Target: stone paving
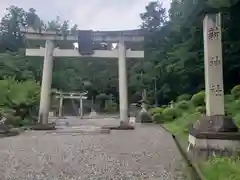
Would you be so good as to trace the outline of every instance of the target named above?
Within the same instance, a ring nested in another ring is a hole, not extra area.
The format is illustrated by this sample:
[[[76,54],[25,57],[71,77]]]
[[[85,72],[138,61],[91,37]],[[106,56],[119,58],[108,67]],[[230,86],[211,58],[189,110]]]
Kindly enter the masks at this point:
[[[173,141],[170,135],[166,133],[163,129],[155,125],[142,125],[138,124],[135,130],[123,131],[113,131],[109,134],[73,133],[69,132],[65,133],[34,131],[29,131],[24,133],[19,136],[0,139],[0,179],[3,180],[135,180],[185,180],[187,172],[184,162]],[[77,126],[89,127],[92,132],[94,127],[98,127],[102,125],[119,124],[119,120],[107,119],[82,120],[74,118],[57,121],[68,121],[69,125],[68,129],[77,129]]]

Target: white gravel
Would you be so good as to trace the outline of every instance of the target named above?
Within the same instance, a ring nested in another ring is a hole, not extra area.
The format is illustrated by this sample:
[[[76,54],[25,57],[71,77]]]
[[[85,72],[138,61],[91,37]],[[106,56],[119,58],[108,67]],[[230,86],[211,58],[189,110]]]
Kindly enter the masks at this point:
[[[137,125],[136,130],[122,131],[113,131],[109,134],[102,134],[60,133],[49,133],[37,131],[29,131],[24,133],[19,136],[0,139],[0,179],[3,180],[135,180],[185,180],[184,162],[173,141],[170,135],[157,126],[151,125]],[[72,118],[69,122],[73,124],[84,124],[99,126],[103,124],[109,124],[109,120],[90,120],[86,121],[80,120],[81,123],[77,120]]]

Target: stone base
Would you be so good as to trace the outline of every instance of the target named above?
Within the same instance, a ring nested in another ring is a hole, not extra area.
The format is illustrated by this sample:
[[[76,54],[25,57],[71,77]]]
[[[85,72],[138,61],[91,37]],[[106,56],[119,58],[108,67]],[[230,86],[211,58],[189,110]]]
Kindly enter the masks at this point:
[[[55,118],[60,119],[68,119],[64,116],[58,116]]]
[[[110,129],[103,129],[98,127],[90,126],[81,126],[77,127],[71,127],[67,128],[59,129],[56,130],[51,132],[51,131],[47,133],[58,134],[70,134],[79,135],[83,135],[88,134],[86,135],[102,134],[110,134]]]
[[[110,134],[111,130],[109,129],[105,129],[101,128],[100,131],[101,134]]]
[[[234,122],[232,118],[222,115],[216,115],[212,116],[203,116],[191,127],[190,128],[190,134],[196,135],[200,134],[199,135],[203,132],[213,132],[211,133],[218,132],[238,132],[239,130],[237,126]]]
[[[16,136],[20,134],[21,133],[17,130],[10,130],[7,132],[0,132],[0,138],[3,137],[7,137]]]
[[[128,122],[124,122],[122,121],[121,120],[120,125],[116,126],[103,126],[102,129],[119,130],[134,130],[135,128],[136,127]]]
[[[35,130],[55,130],[56,129],[55,124],[55,123],[41,124],[39,123],[35,125],[30,129]]]
[[[150,114],[146,111],[143,111],[143,110],[138,114],[137,118],[137,122],[146,123],[153,123],[153,120]]]
[[[222,156],[235,154],[240,152],[240,132],[238,132],[238,128],[232,119],[228,117],[224,116],[204,116],[192,126],[190,127],[189,134],[188,143],[188,147],[187,151],[192,153],[191,154],[195,156],[195,155],[199,156],[204,155],[210,156],[214,155],[218,155]]]
[[[227,138],[225,139],[199,139],[195,137],[190,134],[188,138],[188,145],[187,152],[191,154],[193,158],[194,157],[200,157],[219,156],[226,156],[239,155],[240,153],[240,140],[231,140],[227,140],[228,136],[229,137],[228,133],[222,133],[221,136],[225,136]],[[235,135],[239,137],[239,139],[240,139],[240,133],[239,133]]]

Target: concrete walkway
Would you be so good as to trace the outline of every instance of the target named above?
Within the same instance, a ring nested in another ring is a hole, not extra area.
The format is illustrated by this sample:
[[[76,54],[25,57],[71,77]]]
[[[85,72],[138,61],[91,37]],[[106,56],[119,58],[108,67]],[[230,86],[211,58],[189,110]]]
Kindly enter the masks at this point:
[[[29,131],[24,133],[19,136],[0,139],[0,180],[94,180],[163,180],[185,180],[187,174],[184,162],[173,141],[170,135],[159,127],[154,125],[137,125],[136,130],[124,131],[113,131],[109,134],[92,134],[70,133],[54,133],[34,131]],[[92,127],[98,127],[102,125],[118,124],[119,120],[110,118],[106,119],[102,119],[82,120],[74,118],[69,118],[59,121],[68,121],[70,126],[68,129],[77,129],[77,126]]]

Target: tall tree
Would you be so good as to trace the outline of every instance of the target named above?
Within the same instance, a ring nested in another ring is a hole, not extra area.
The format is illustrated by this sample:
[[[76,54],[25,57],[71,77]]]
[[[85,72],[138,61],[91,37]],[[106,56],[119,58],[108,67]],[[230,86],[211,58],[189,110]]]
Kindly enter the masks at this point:
[[[20,32],[20,27],[26,23],[26,13],[23,9],[12,5],[8,8],[7,9],[7,14],[1,19],[0,34],[0,50],[3,51],[9,50],[10,51],[17,51],[19,48],[24,46],[22,36]]]

